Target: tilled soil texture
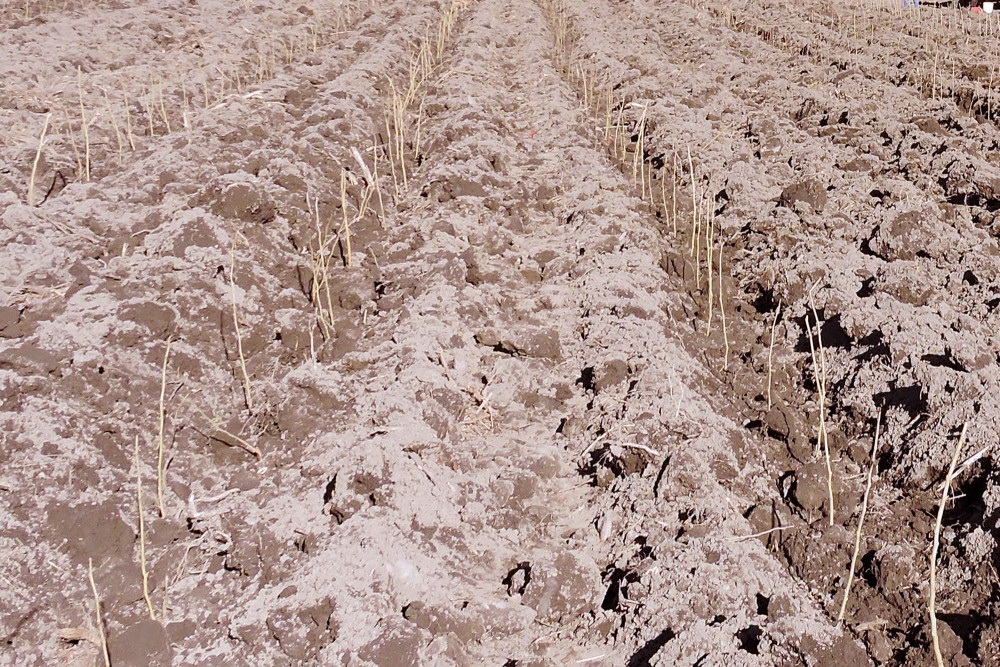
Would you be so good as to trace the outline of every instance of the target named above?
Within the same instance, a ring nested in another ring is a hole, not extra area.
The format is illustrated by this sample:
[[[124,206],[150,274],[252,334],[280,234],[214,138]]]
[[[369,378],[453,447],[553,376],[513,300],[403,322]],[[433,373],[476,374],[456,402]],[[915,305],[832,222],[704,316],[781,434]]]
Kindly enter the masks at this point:
[[[273,0],[119,3],[33,0],[0,4],[0,236],[0,665],[913,665],[934,661],[928,600],[934,591],[939,647],[946,664],[999,664],[1000,495],[990,449],[1000,414],[996,223],[1000,194],[994,86],[997,18],[950,8],[754,1],[705,5],[659,0],[474,0],[281,3]],[[936,531],[945,475],[954,456],[960,469]]]

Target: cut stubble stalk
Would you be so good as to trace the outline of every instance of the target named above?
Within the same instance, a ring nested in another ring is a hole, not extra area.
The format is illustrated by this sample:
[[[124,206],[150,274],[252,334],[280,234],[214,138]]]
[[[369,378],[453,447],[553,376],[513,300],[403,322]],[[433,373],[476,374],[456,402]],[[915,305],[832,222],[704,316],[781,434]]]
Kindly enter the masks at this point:
[[[165,517],[165,504],[164,500],[165,490],[165,432],[166,410],[166,376],[172,341],[172,338],[168,338],[164,355],[161,372],[161,389],[159,399],[157,457],[157,504],[160,517]]]
[[[142,485],[141,464],[139,446],[139,436],[137,435],[134,442],[134,460],[136,468],[136,489],[139,535],[139,561],[142,578],[142,590],[144,599],[150,619],[155,620],[156,616],[149,592],[149,578],[146,557],[146,544],[144,510],[142,496]]]
[[[51,118],[52,113],[47,113],[45,117],[30,175],[27,197],[27,202],[30,207],[36,206],[35,195],[35,184],[37,176],[37,172],[45,142],[47,132]]]
[[[825,354],[821,334],[821,325],[810,294],[810,307],[815,323],[815,335],[807,314],[806,320],[807,334],[813,361],[814,370],[817,386],[818,402],[817,453],[823,453],[827,472],[829,511],[829,526],[833,526],[835,522],[834,515],[834,502],[832,465],[827,432],[825,413],[826,409],[827,369]]]
[[[843,597],[837,619],[841,623],[844,619],[860,551],[862,532],[867,512],[874,473],[877,467],[877,458],[879,447],[881,420],[881,411],[879,411],[876,426],[876,430],[870,457],[870,461],[865,490],[863,496],[854,543],[851,562]]]
[[[945,511],[952,484],[956,475],[956,468],[966,440],[968,422],[962,425],[960,437],[944,480],[943,489],[935,524],[930,561],[928,610],[930,621],[933,650],[937,667],[944,667],[944,661],[941,651],[937,624],[936,596],[937,598],[936,585],[937,561],[940,548],[940,535]]]
[[[103,659],[104,667],[111,667],[111,663],[106,631],[101,608],[101,601],[98,593],[94,576],[93,560],[88,557],[88,578],[94,601],[95,621],[99,635],[101,652]]]
[[[231,250],[229,279],[231,290],[232,310],[232,314],[237,344],[237,348],[243,382],[245,405],[248,412],[252,414],[254,409],[254,405],[252,397],[251,384],[247,369],[243,346],[243,340],[239,323],[239,317],[237,303],[237,296],[235,282],[235,246]]]

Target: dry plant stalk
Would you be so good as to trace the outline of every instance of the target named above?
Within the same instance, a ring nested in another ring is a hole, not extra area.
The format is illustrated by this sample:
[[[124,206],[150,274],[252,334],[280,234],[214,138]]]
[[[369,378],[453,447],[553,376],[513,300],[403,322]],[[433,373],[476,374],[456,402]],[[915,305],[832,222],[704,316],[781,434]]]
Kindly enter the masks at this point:
[[[697,182],[695,174],[690,146],[688,146],[687,151],[688,163],[691,182],[692,226],[692,238],[690,255],[695,259],[696,288],[700,288],[700,232],[698,210],[698,205]]]
[[[781,313],[782,305],[780,300],[772,322],[770,336],[768,358],[768,371],[767,394],[767,399],[768,411],[772,406],[772,402],[773,354],[777,324]]]
[[[385,116],[386,148],[396,201],[408,188],[409,176],[406,165],[407,141],[406,114],[415,102],[423,87],[444,57],[444,49],[460,13],[467,4],[464,0],[454,0],[447,4],[438,24],[436,38],[433,44],[426,38],[409,58],[405,91],[398,89],[393,81],[389,80],[389,94]],[[420,102],[412,144],[413,154],[419,154],[424,103]],[[345,224],[345,241],[349,247],[349,220]],[[384,208],[379,191],[379,198],[384,217]],[[373,194],[369,191],[366,196]]]
[[[139,438],[137,434],[134,445],[134,457],[136,468],[137,485],[136,489],[138,512],[140,571],[141,569],[143,595],[148,611],[151,620],[155,620],[156,616],[149,592],[149,579],[146,559],[145,536],[145,525],[142,495],[142,484],[141,465],[139,447]]]
[[[164,464],[165,442],[164,434],[165,430],[166,402],[166,377],[172,338],[168,338],[164,355],[161,373],[161,388],[159,400],[158,427],[157,470],[157,499],[158,511],[161,518],[165,516],[164,492],[165,488],[165,469]]]
[[[666,171],[665,166],[660,169],[659,175],[660,185],[660,208],[657,210],[661,213],[661,218],[665,224],[668,219],[667,201],[666,184]],[[654,210],[656,210],[655,199],[654,201]]]
[[[623,97],[621,101],[614,103],[614,107],[617,111],[614,121],[612,125],[615,131],[612,141],[611,148],[612,154],[616,160],[622,160],[625,156],[624,140],[622,138],[622,128],[624,125],[623,115],[625,114],[625,98]],[[619,143],[623,144],[620,151],[618,147]]]
[[[231,290],[232,304],[232,313],[235,333],[237,340],[237,350],[242,374],[245,403],[248,412],[253,413],[253,403],[250,379],[247,370],[243,346],[237,306],[237,298],[235,282],[235,246],[232,246],[231,251],[230,273],[229,278]]]
[[[324,339],[328,340],[332,338],[334,332],[332,295],[329,287],[328,273],[331,249],[331,242],[328,238],[328,232],[321,223],[318,199],[314,203],[307,191],[306,202],[309,210],[313,217],[316,230],[316,248],[310,251],[312,262],[312,282],[310,292],[310,299],[317,311],[317,319]]]
[[[118,150],[118,158],[119,166],[123,166],[123,160],[124,144],[119,125],[112,108],[109,97],[106,90],[102,89],[102,93],[104,98],[107,112],[115,134]]]
[[[405,98],[399,95],[391,81],[390,86],[392,94],[392,107],[393,127],[395,131],[395,154],[397,158],[401,185],[404,192],[408,190],[408,176],[406,168],[405,151],[406,140],[405,131],[405,122],[406,102]]]
[[[944,662],[940,647],[937,625],[936,602],[936,575],[937,561],[940,545],[940,534],[944,515],[952,483],[957,474],[956,467],[965,443],[967,432],[968,422],[962,425],[961,434],[944,481],[942,495],[935,524],[930,562],[930,574],[928,608],[930,620],[933,650],[938,667],[944,667]]]
[[[614,98],[610,81],[606,92],[605,114],[604,137],[605,145],[607,145],[611,138],[611,134]]]
[[[819,410],[817,433],[817,453],[822,452],[825,458],[827,474],[829,501],[829,526],[834,526],[834,503],[832,466],[827,433],[825,412],[826,408],[827,372],[826,357],[821,335],[821,324],[810,293],[810,307],[815,323],[815,335],[809,321],[808,312],[806,318],[806,324],[817,387]]]
[[[677,231],[677,221],[678,217],[677,204],[677,175],[679,167],[677,154],[674,151],[673,158],[672,189],[671,206],[672,204],[672,213],[671,217],[672,223],[672,232],[676,237]]]
[[[725,306],[724,301],[723,278],[722,268],[724,240],[721,241],[718,253],[719,265],[718,269],[719,281],[719,288],[718,292],[719,298],[719,307],[724,343],[724,356],[723,371],[728,370],[728,360],[730,352],[730,344],[728,336],[728,331]]]
[[[384,119],[386,132],[386,141],[385,145],[386,155],[389,162],[389,170],[392,176],[395,200],[398,201],[401,193],[399,180],[397,174],[396,161],[394,147],[393,133],[391,127],[390,114],[386,114]]]
[[[131,114],[130,109],[130,104],[127,92],[123,92],[125,113],[126,129],[126,135],[131,151],[134,152],[136,148],[132,126]]]
[[[211,439],[221,443],[227,446],[240,448],[256,457],[258,460],[262,458],[262,454],[260,450],[239,436],[228,431],[216,423],[212,423],[212,430],[208,433],[201,433]]]
[[[424,119],[424,113],[426,97],[421,99],[417,109],[412,148],[415,159],[419,159]]]
[[[708,312],[706,334],[710,335],[713,316],[714,297],[713,264],[714,236],[715,238],[714,228],[715,222],[714,213],[711,209],[710,200],[706,200],[706,207],[705,215],[706,225],[706,235],[705,242],[706,246],[707,270],[708,298]],[[721,284],[721,268],[719,278]]]
[[[152,104],[150,101],[146,101],[145,106],[146,115],[147,115],[149,137],[155,136],[154,130]],[[152,97],[152,92],[147,90],[145,86],[143,88],[143,97]]]
[[[344,238],[346,247],[344,261],[346,267],[350,268],[352,264],[352,252],[351,247],[350,224],[347,207],[346,170],[342,169],[340,182],[341,202],[343,221]]]
[[[633,179],[633,188],[636,184],[636,180],[641,181],[640,190],[640,197],[645,200],[646,192],[645,169],[644,153],[645,147],[645,132],[646,118],[648,110],[648,103],[645,103],[637,127],[637,137],[635,151],[633,155],[632,173]]]
[[[81,118],[81,127],[85,145],[84,162],[84,174],[86,183],[91,180],[91,161],[90,156],[91,154],[89,132],[89,124],[86,117],[84,102],[82,82],[82,70],[78,66],[78,75],[77,79],[78,87],[78,95]]]
[[[167,135],[172,132],[168,116],[166,111],[163,90],[163,85],[161,81],[157,86],[157,90],[160,114],[165,126]]]
[[[35,184],[37,176],[37,172],[42,152],[45,142],[46,135],[52,114],[51,112],[46,114],[42,130],[40,136],[30,176],[27,197],[27,202],[30,207],[35,207]]]
[[[842,601],[837,619],[841,623],[844,618],[860,552],[861,540],[864,522],[866,517],[874,473],[877,467],[877,457],[879,446],[881,419],[881,411],[879,411],[876,426],[876,431],[870,456],[870,465],[867,477],[866,487],[863,496],[859,518],[853,549],[851,563]]]
[[[378,194],[381,215],[384,219],[384,208],[382,202],[382,196],[379,187],[377,172],[377,151],[376,156],[373,160],[375,169],[374,172],[368,167],[360,152],[356,147],[351,147],[352,154],[364,175],[366,182],[366,188],[361,209],[363,211],[367,208],[367,204],[371,197],[373,192]],[[359,214],[358,219],[363,218],[363,212]]]
[[[373,145],[372,149],[373,161],[373,185],[378,197],[380,217],[380,226],[384,228],[386,215],[380,181],[379,180],[379,172],[378,168],[379,162],[379,157],[377,137],[373,135]]]
[[[78,147],[76,133],[73,131],[72,124],[68,110],[64,107],[62,110],[63,118],[63,129],[69,138],[77,168],[76,175],[83,174],[84,170],[83,161]]]
[[[94,598],[95,620],[100,638],[100,646],[105,667],[111,667],[111,663],[105,627],[101,610],[101,604],[94,577],[94,573],[92,559],[88,558],[88,577],[90,585]]]

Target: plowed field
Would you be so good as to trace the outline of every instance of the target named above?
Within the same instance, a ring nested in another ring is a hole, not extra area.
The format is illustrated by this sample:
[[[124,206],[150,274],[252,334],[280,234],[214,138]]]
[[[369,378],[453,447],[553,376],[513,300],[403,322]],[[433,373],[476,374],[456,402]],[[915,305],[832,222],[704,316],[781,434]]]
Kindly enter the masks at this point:
[[[1000,228],[999,17],[950,6],[666,0],[324,0],[0,1],[0,664],[136,667],[186,665],[839,665],[1000,665],[1000,483],[993,448],[1000,425]]]

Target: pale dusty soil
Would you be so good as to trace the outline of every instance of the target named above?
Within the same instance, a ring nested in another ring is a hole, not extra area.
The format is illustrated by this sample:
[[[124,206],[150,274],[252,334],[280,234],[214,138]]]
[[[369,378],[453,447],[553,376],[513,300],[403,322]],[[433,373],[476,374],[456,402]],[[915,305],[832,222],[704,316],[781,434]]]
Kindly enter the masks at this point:
[[[927,605],[931,542],[942,480],[965,422],[967,456],[993,445],[1000,420],[998,253],[1000,182],[994,84],[999,18],[926,7],[915,13],[854,4],[637,0],[319,1],[30,2],[0,4],[0,665],[103,665],[102,629],[112,665],[914,665],[932,661]],[[1000,488],[990,449],[961,473],[944,517],[937,577],[939,635],[948,665],[1000,664]],[[838,624],[878,415],[883,424],[856,572],[843,623]],[[397,126],[389,107],[419,63],[426,72]],[[818,319],[827,379],[823,404],[809,333]],[[390,167],[397,127],[403,128],[404,170]],[[816,447],[820,413],[827,427],[830,465]],[[158,449],[163,448],[163,516],[157,502]],[[711,219],[712,263],[706,259],[705,219]],[[29,196],[39,136],[48,127]]]

